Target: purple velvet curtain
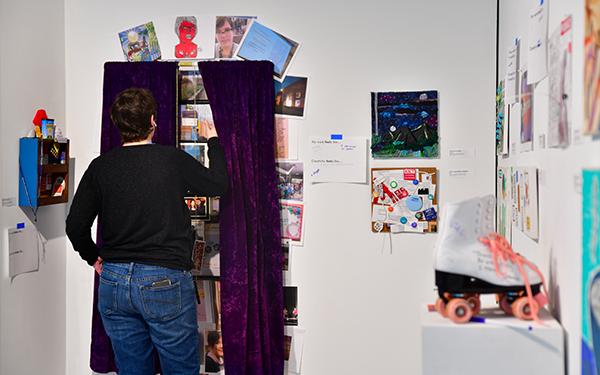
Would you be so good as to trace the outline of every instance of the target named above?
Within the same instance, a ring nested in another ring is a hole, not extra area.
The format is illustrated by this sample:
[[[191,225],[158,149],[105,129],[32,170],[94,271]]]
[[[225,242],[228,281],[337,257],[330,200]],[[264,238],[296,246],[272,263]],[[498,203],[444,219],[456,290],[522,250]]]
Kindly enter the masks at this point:
[[[199,66],[210,103],[216,128],[224,148],[230,175],[230,188],[228,194],[221,199],[221,253],[222,333],[225,357],[225,371],[227,375],[283,375],[283,300],[280,219],[274,144],[274,99],[273,64],[265,61],[227,61],[223,62],[200,62]]]
[[[110,107],[119,92],[130,87],[139,87],[149,89],[153,94],[157,102],[157,129],[153,141],[160,144],[175,145],[177,117],[177,76],[178,64],[174,62],[141,62],[137,63],[119,62],[107,62],[104,67],[104,78],[102,116],[101,145],[101,153],[104,153],[115,147],[119,147],[121,143],[118,131],[110,119]],[[111,344],[103,326],[97,307],[98,275],[95,274],[92,325],[92,334],[90,368],[96,372],[105,373],[117,370],[115,364]],[[102,241],[99,233],[98,244]]]

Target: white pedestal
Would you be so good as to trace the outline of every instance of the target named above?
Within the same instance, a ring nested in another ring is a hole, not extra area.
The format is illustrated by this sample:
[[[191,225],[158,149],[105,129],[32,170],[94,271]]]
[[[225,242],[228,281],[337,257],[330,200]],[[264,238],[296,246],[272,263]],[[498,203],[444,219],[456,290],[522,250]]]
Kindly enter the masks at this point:
[[[540,311],[540,318],[544,324],[528,322],[505,316],[498,308],[483,309],[479,315],[486,319],[485,323],[456,324],[434,312],[425,312],[422,317],[423,375],[508,375],[564,375],[564,342],[562,326],[545,310]]]

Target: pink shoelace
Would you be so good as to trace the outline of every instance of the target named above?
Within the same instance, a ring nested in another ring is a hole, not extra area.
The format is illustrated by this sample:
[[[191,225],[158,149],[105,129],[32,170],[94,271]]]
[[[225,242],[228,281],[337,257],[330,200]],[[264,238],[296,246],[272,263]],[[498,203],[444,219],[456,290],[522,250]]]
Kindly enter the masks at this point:
[[[541,324],[538,315],[538,309],[533,309],[533,300],[541,301],[539,308],[543,307],[547,302],[547,290],[545,280],[542,274],[535,265],[519,254],[514,252],[511,246],[504,237],[497,233],[491,233],[485,237],[480,238],[481,242],[486,245],[492,254],[496,273],[500,277],[506,277],[506,272],[501,269],[500,260],[503,263],[510,262],[517,265],[520,273],[525,283],[525,287],[528,301],[532,312],[533,320]],[[542,282],[543,290],[542,296],[538,299],[533,296],[530,283],[526,272],[523,266],[527,266],[537,273]]]

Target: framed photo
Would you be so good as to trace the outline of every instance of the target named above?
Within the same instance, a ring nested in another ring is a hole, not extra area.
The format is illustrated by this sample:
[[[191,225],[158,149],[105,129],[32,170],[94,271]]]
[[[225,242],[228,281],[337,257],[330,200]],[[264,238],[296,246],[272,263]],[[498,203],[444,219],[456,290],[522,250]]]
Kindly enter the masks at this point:
[[[250,25],[242,40],[235,56],[244,60],[267,60],[273,62],[274,66],[274,78],[282,82],[301,44],[289,38],[288,38],[257,22],[253,21]]]
[[[204,166],[208,167],[208,143],[202,143],[180,142],[180,148],[184,151],[189,154],[197,160]]]
[[[207,95],[204,87],[203,80],[198,70],[180,70],[179,85],[179,101],[183,103],[208,103]]]
[[[190,217],[193,219],[209,219],[208,212],[208,201],[207,197],[185,197],[184,200],[188,208],[190,213]]]

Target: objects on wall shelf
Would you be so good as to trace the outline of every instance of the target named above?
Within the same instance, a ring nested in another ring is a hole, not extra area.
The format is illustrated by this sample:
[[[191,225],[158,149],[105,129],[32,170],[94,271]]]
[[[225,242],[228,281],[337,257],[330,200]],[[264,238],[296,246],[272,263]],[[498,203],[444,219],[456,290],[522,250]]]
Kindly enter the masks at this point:
[[[147,61],[153,61],[161,59],[161,53],[153,22],[148,22],[148,23],[137,26],[119,33],[119,38],[123,52],[128,61],[132,62]]]
[[[373,158],[439,158],[438,117],[438,91],[417,91],[415,92],[371,92],[372,137],[371,148]]]
[[[197,32],[197,21],[195,16],[182,16],[176,18],[175,25],[175,30],[180,42],[175,47],[175,58],[197,58],[198,46],[193,41],[194,38]]]
[[[372,190],[371,197],[371,205],[372,209],[371,226],[373,232],[389,232],[396,233],[405,232],[428,233],[437,231],[437,206],[438,202],[437,193],[437,168],[372,168],[371,173]]]
[[[460,202],[446,205],[435,251],[434,267],[435,271],[435,280],[439,296],[434,307],[442,316],[447,317],[456,323],[466,323],[479,313],[481,305],[479,298],[480,294],[495,294],[500,308],[507,314],[525,320],[538,320],[538,310],[548,303],[543,275],[535,265],[513,250],[506,239],[493,231],[494,213],[496,202],[494,196],[491,195],[479,198],[474,198]]]
[[[21,138],[19,152],[19,206],[36,208],[42,206],[60,203],[66,203],[68,199],[69,148],[69,140],[59,142],[53,139]]]
[[[256,16],[217,16],[215,26],[215,45],[214,58],[232,58],[236,52],[246,32],[251,21],[257,18]]]

